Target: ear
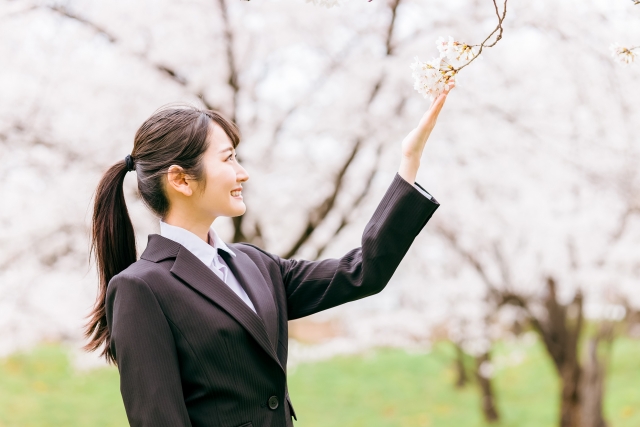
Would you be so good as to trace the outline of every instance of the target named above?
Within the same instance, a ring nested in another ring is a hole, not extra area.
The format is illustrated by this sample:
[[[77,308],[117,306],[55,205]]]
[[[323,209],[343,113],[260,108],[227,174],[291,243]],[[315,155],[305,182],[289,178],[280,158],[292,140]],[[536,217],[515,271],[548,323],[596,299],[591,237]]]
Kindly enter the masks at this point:
[[[192,182],[187,175],[182,167],[175,165],[169,167],[167,175],[167,181],[168,187],[180,193],[185,196],[191,196],[193,193],[193,187]]]

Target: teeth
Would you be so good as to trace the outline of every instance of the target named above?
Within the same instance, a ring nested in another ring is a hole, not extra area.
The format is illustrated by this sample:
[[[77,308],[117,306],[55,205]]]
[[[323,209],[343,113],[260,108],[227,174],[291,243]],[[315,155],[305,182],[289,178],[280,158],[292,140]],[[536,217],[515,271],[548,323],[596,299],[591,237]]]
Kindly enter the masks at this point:
[[[231,194],[233,196],[237,196],[241,195],[241,190],[236,190],[238,191],[232,191]]]

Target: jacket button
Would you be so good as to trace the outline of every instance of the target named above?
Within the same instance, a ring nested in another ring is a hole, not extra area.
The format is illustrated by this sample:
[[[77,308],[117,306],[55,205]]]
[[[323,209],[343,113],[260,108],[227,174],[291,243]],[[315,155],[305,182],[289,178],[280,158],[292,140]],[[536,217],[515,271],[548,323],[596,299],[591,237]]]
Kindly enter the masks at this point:
[[[274,410],[278,408],[279,404],[278,398],[275,396],[271,396],[268,400],[268,405],[270,409]]]

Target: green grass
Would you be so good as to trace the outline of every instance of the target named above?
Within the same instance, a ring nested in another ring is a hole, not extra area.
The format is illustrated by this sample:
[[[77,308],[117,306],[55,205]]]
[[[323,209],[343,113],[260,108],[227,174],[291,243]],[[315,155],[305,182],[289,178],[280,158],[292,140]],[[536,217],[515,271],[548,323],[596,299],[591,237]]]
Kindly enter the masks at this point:
[[[114,369],[98,369],[83,373],[74,372],[66,352],[60,346],[42,346],[27,354],[17,354],[0,361],[0,427],[29,427],[62,426],[69,427],[82,426],[111,427],[128,425],[119,390],[118,372]]]
[[[336,358],[325,362],[301,365],[290,372],[289,389],[299,417],[296,427],[392,427],[453,426],[475,427],[485,426],[480,412],[479,393],[475,385],[471,384],[461,390],[454,389],[453,350],[449,344],[438,344],[429,354],[413,354],[398,350],[380,350],[365,356]],[[61,346],[42,346],[27,354],[17,354],[0,361],[0,427],[97,426],[127,426],[119,391],[118,373],[113,367],[84,372],[74,372],[65,351]],[[524,361],[518,365],[507,365],[497,370],[495,380],[496,393],[501,417],[500,427],[556,427],[558,384],[552,367],[540,344],[526,349]],[[640,427],[640,341],[622,339],[615,342],[611,369],[608,376],[605,409],[611,427]],[[517,348],[504,343],[496,348],[495,356],[505,358]]]
[[[350,427],[435,426],[459,426],[472,427],[485,425],[480,408],[480,394],[474,383],[460,390],[454,387],[453,348],[446,344],[440,344],[429,355],[411,354],[395,350],[382,350],[367,358],[337,358],[329,362],[299,367],[290,377],[290,392],[301,416],[299,426],[312,427],[345,425]],[[555,425],[556,407],[554,374],[539,346],[530,348],[522,365],[497,371],[495,385],[499,411],[503,419],[501,426],[538,427]],[[508,350],[502,346],[497,353],[502,354]]]

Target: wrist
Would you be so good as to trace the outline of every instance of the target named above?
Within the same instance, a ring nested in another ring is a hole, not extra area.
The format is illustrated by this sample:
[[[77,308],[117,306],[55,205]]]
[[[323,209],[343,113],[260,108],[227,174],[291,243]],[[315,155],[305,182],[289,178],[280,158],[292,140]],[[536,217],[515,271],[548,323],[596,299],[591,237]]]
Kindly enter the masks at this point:
[[[403,152],[402,155],[402,160],[400,161],[404,161],[410,163],[420,163],[422,152],[422,150],[415,150],[417,151],[407,152]]]
[[[398,174],[404,179],[412,185],[415,181],[420,164],[420,157],[416,156],[405,156],[403,155],[401,160],[399,169]]]

